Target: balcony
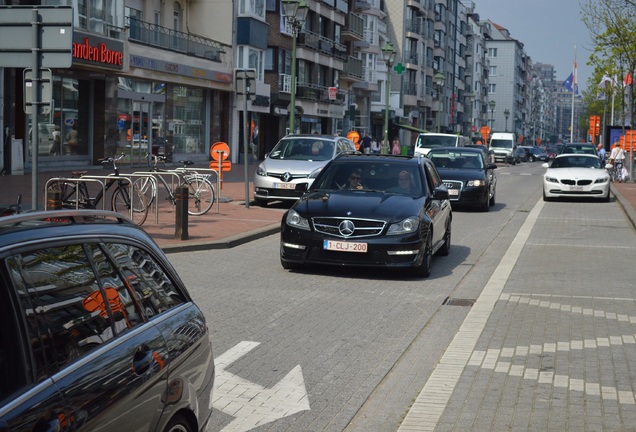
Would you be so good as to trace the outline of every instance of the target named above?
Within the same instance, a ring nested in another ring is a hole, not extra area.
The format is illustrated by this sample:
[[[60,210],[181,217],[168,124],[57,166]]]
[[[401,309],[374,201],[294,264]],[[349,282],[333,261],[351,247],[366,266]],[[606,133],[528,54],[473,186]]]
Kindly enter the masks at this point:
[[[304,30],[298,37],[298,48],[308,48],[341,60],[346,60],[347,56],[347,49],[345,45],[334,41],[311,31]]]
[[[362,60],[349,56],[344,64],[344,67],[340,77],[347,80],[355,82],[362,80],[364,76]]]
[[[126,25],[129,30],[129,40],[135,42],[189,55],[223,63],[222,54],[226,52],[219,42],[199,36],[174,30],[146,22],[130,17],[126,17]]]
[[[360,15],[353,13],[349,13],[347,17],[347,26],[343,28],[341,34],[343,41],[359,41],[363,40],[364,36],[364,19]]]
[[[416,51],[405,51],[403,60],[407,65],[414,65],[416,66],[422,63],[420,60],[420,57]]]
[[[308,83],[302,83],[296,82],[296,99],[308,100],[313,102],[337,105],[344,105],[346,91],[341,90],[337,90],[336,99],[329,99],[329,87]],[[291,93],[291,75],[285,74],[279,74],[279,93]]]

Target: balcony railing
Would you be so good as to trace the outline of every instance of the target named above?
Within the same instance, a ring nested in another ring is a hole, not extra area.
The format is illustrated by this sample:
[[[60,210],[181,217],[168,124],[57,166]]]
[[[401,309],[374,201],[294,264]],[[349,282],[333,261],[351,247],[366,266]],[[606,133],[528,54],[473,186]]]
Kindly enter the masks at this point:
[[[348,56],[347,60],[344,65],[343,73],[348,76],[354,77],[362,80],[364,72],[363,71],[363,67],[362,60],[356,58],[351,56]]]
[[[416,83],[408,82],[404,82],[402,88],[402,93],[406,95],[417,96],[417,85]]]
[[[312,49],[337,58],[344,61],[347,57],[347,49],[345,45],[310,31],[305,30],[299,34],[298,41],[298,46]]]
[[[416,51],[405,51],[403,61],[414,65],[419,65],[421,62],[420,57]]]
[[[363,38],[364,34],[364,19],[360,15],[353,13],[348,13],[348,25],[347,29],[342,31],[347,31],[351,33],[361,39]]]
[[[147,45],[156,46],[165,49],[207,59],[218,62],[222,62],[221,56],[225,51],[219,42],[199,36],[174,30],[146,22],[138,20],[132,17],[126,17],[126,23],[129,30],[129,40]]]
[[[364,71],[363,80],[369,83],[377,84],[378,79],[377,78],[377,71],[373,68],[364,68]]]
[[[343,90],[337,90],[336,95],[336,99],[329,99],[329,87],[308,83],[304,83],[296,82],[296,98],[308,100],[315,102],[340,105],[344,104],[346,92]],[[291,93],[291,75],[285,74],[279,74],[279,91],[282,93]]]

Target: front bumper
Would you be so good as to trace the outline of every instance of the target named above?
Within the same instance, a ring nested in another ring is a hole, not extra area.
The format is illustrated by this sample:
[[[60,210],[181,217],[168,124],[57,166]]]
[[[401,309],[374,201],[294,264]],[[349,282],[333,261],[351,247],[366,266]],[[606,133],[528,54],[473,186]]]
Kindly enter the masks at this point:
[[[314,264],[338,266],[399,267],[407,268],[421,265],[427,232],[406,235],[363,237],[349,240],[323,235],[314,231],[307,231],[291,228],[283,222],[281,226],[280,257],[282,261],[303,264]],[[328,250],[323,249],[324,240],[335,240],[367,243],[367,252],[348,252]]]

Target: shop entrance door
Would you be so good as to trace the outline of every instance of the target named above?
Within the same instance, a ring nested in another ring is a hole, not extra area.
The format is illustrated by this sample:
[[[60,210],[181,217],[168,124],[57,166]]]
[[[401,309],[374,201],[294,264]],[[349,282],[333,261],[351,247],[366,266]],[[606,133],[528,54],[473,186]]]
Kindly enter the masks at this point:
[[[139,164],[148,162],[147,156],[152,153],[153,140],[152,127],[152,102],[141,101],[137,100],[132,100],[131,122],[130,128],[127,134],[127,138],[130,151],[130,160],[132,164]]]

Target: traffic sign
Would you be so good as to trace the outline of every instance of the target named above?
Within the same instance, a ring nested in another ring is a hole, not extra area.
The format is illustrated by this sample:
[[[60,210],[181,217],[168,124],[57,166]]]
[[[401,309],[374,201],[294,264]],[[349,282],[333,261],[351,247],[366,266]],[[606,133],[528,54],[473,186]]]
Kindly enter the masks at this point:
[[[71,6],[0,6],[0,67],[38,67],[33,64],[33,49],[38,47],[39,61],[39,67],[50,68],[69,68],[72,64],[73,34],[73,10]]]
[[[218,161],[220,157],[224,162],[228,157],[230,153],[230,149],[227,143],[223,142],[215,142],[210,148],[210,154],[213,160]]]

